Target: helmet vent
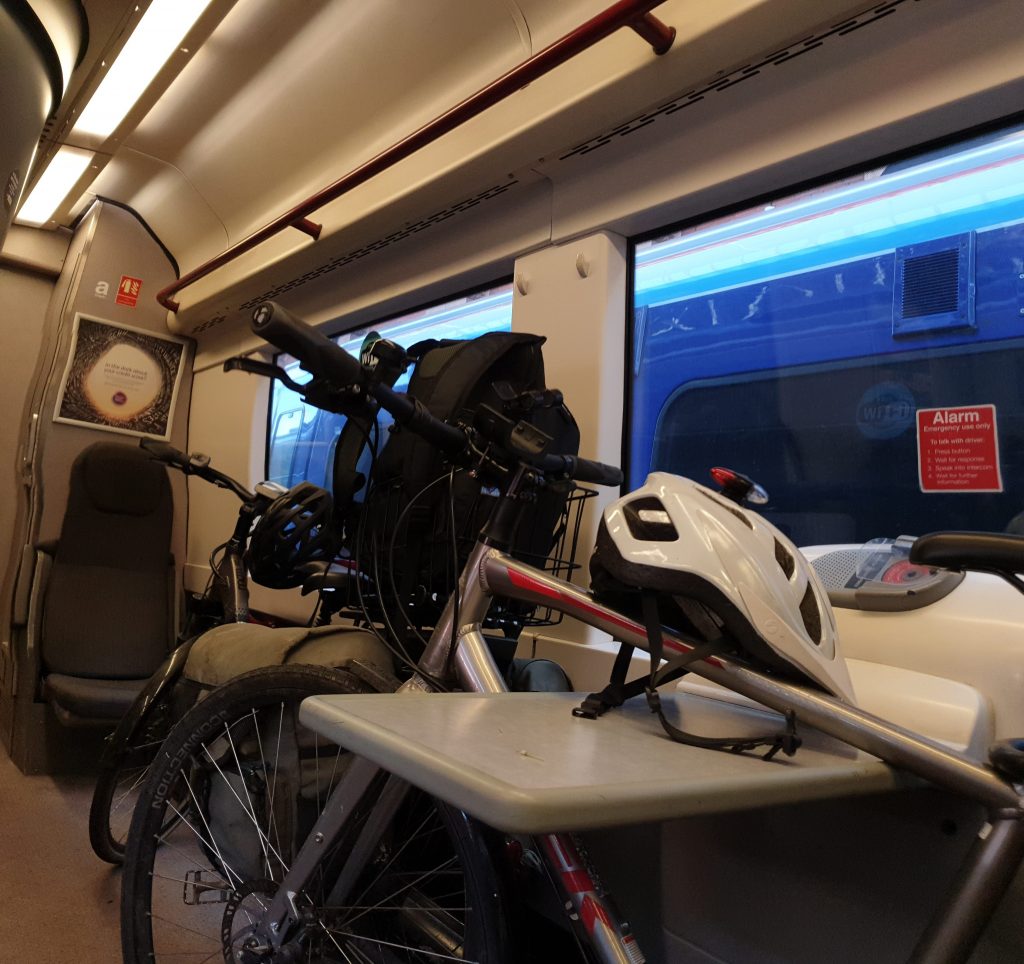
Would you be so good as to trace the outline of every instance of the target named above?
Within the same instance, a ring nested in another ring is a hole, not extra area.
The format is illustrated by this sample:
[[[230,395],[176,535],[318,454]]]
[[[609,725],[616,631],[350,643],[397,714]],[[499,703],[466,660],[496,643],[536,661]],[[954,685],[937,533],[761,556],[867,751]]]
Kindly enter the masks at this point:
[[[775,539],[774,547],[776,560],[788,579],[791,579],[795,571],[795,561],[791,553],[780,543],[778,539]]]
[[[744,513],[708,492],[698,488],[697,490],[702,495],[738,519],[749,528],[753,530],[753,525]]]
[[[815,644],[820,645],[822,638],[822,631],[821,618],[817,598],[813,590],[812,584],[808,582],[803,598],[800,604],[800,611],[803,622],[809,636]]]
[[[630,532],[635,539],[643,541],[674,541],[678,539],[678,533],[665,506],[655,497],[643,497],[634,500],[624,506],[623,514]]]

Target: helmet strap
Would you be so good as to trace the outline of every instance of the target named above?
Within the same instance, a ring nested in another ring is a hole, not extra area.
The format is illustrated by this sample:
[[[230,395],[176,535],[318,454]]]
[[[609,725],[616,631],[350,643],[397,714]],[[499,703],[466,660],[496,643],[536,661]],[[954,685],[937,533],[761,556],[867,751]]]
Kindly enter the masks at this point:
[[[702,748],[738,753],[768,747],[763,759],[770,760],[780,751],[789,756],[793,756],[802,742],[796,731],[796,717],[792,710],[786,714],[785,731],[759,736],[736,738],[727,737],[719,738],[704,737],[681,730],[667,720],[657,688],[690,672],[690,664],[729,650],[729,643],[722,634],[704,642],[692,641],[693,648],[663,664],[663,633],[656,592],[642,591],[641,598],[648,639],[650,658],[650,673],[627,682],[626,677],[636,647],[626,643],[620,644],[608,685],[599,692],[589,694],[579,707],[574,708],[573,716],[595,719],[640,693],[645,693],[650,710],[657,715],[666,734],[674,741]]]
[[[788,756],[794,756],[802,741],[796,732],[796,718],[793,710],[786,713],[786,727],[784,731],[758,736],[738,738],[726,737],[705,737],[684,731],[669,722],[663,710],[658,687],[689,671],[689,665],[708,656],[723,652],[728,648],[725,638],[720,635],[661,665],[663,656],[663,636],[656,592],[642,591],[641,598],[648,638],[651,668],[646,693],[648,706],[658,717],[665,732],[673,741],[697,747],[736,753],[748,752],[763,747],[769,747],[762,759],[771,760],[780,750]]]

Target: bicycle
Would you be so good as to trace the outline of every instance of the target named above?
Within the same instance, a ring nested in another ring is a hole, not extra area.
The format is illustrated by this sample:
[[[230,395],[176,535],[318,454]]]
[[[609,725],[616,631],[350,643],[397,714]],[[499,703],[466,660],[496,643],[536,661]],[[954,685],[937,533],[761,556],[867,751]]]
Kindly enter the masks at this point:
[[[508,959],[505,883],[494,856],[501,838],[366,759],[326,745],[316,729],[302,728],[297,706],[316,682],[288,680],[253,705],[253,697],[271,687],[275,671],[259,671],[224,688],[182,720],[164,747],[133,822],[122,900],[122,937],[125,962],[183,957],[205,935],[195,957],[252,963],[305,960],[370,961],[458,959],[496,962]],[[470,693],[506,692],[479,628],[494,596],[554,607],[633,647],[652,652],[652,675],[638,687],[624,683],[625,660],[607,690],[585,702],[579,712],[595,715],[636,689],[657,704],[657,687],[682,672],[693,672],[783,714],[784,725],[773,732],[730,740],[683,737],[701,747],[791,754],[799,748],[798,726],[810,726],[905,771],[986,806],[989,829],[974,843],[959,880],[919,941],[913,960],[932,964],[965,960],[1024,854],[1024,740],[995,746],[989,768],[857,708],[833,694],[844,692],[842,672],[831,678],[809,664],[795,683],[793,669],[766,671],[766,661],[732,653],[712,627],[699,634],[700,611],[693,611],[689,632],[667,631],[656,612],[639,615],[513,558],[504,550],[532,491],[557,477],[617,486],[622,474],[605,464],[545,452],[544,439],[526,423],[513,423],[493,411],[480,412],[471,427],[433,421],[414,401],[375,387],[372,396],[402,423],[476,468],[504,479],[503,489],[412,678],[401,687],[405,692],[433,692],[456,681]],[[581,947],[596,961],[633,964],[644,959],[627,924],[620,919],[570,833],[541,833],[535,857],[563,898]],[[314,331],[270,303],[257,308],[253,329],[338,386],[361,386],[359,367]],[[924,565],[994,570],[1021,588],[1011,569],[1023,559],[1019,537],[937,533],[917,541],[913,558]],[[217,805],[233,799],[249,850],[221,828]],[[753,529],[764,521],[703,489],[693,498],[709,500]],[[801,566],[792,548],[776,536],[777,566]],[[294,790],[284,798],[308,804],[300,819],[282,807],[278,781]],[[662,510],[648,505],[640,522],[655,527],[673,524]],[[287,717],[290,739],[264,742],[264,737],[282,733]],[[410,826],[432,829],[429,838],[407,832]],[[819,641],[832,637],[819,622]],[[184,940],[174,931],[185,917]],[[185,852],[190,838],[199,856]],[[168,832],[168,815],[180,821]]]
[[[124,860],[124,843],[134,806],[134,798],[146,774],[152,756],[173,723],[187,708],[187,700],[181,697],[178,685],[195,641],[208,629],[227,623],[244,623],[250,620],[248,581],[245,556],[254,522],[289,491],[274,482],[261,482],[253,491],[211,466],[209,456],[185,453],[163,442],[143,438],[139,444],[151,457],[187,475],[195,476],[236,495],[241,503],[231,537],[211,556],[211,575],[204,592],[189,601],[187,619],[174,650],[150,678],[106,742],[90,808],[89,823],[90,843],[98,858],[117,865]]]

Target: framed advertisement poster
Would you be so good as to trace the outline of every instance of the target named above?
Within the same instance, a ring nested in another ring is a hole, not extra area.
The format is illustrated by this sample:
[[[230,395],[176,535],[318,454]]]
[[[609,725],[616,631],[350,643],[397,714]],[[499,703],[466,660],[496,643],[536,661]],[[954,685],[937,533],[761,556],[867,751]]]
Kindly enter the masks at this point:
[[[54,421],[132,435],[168,439],[185,355],[186,340],[108,322],[79,313],[75,315],[70,351],[57,400]]]

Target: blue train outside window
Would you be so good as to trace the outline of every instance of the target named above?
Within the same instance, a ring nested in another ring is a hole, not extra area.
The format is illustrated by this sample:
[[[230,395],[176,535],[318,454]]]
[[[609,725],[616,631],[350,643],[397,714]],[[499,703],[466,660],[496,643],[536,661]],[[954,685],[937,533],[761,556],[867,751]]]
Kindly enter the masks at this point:
[[[650,470],[670,471],[707,482],[710,467],[724,464],[760,481],[772,496],[767,515],[802,545],[851,542],[945,529],[1015,530],[1024,517],[1024,444],[1024,132],[1015,130],[981,138],[636,245],[628,461],[630,483],[639,484]]]
[[[304,403],[301,397],[274,381],[271,400],[267,456],[267,478],[289,487],[305,479],[330,489],[335,444],[345,421],[345,416],[321,411]],[[509,284],[457,299],[338,336],[334,340],[353,356],[357,356],[365,334],[372,329],[404,347],[429,339],[470,339],[491,331],[511,330],[512,288]],[[309,377],[293,357],[282,353],[277,360],[294,380],[301,383]],[[408,386],[408,371],[395,385],[398,391]]]

